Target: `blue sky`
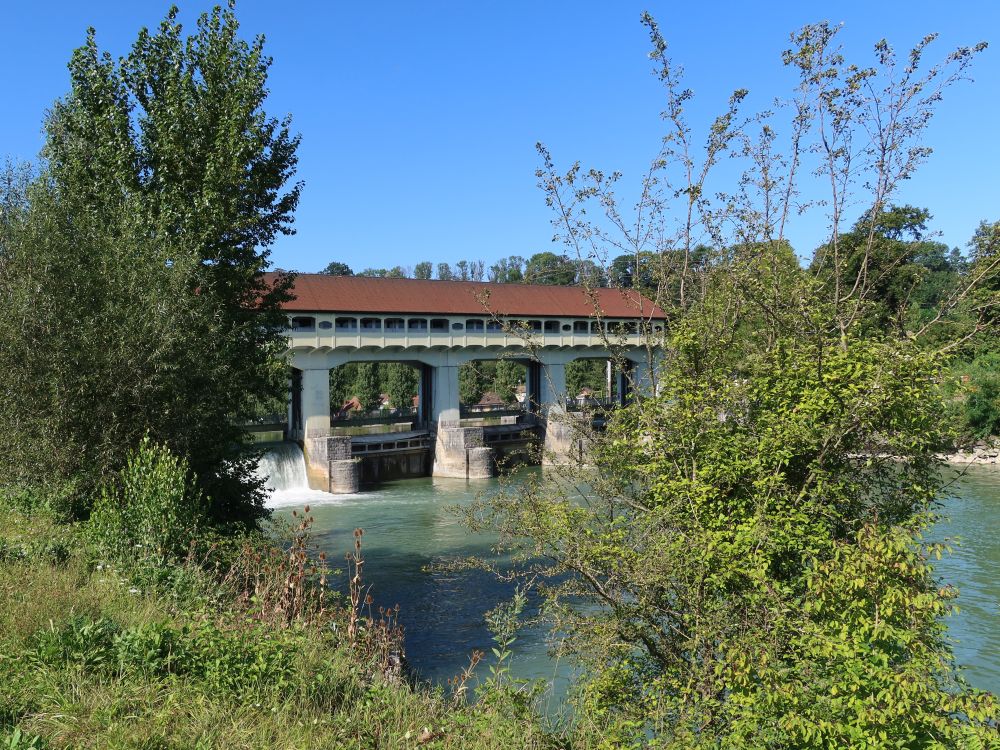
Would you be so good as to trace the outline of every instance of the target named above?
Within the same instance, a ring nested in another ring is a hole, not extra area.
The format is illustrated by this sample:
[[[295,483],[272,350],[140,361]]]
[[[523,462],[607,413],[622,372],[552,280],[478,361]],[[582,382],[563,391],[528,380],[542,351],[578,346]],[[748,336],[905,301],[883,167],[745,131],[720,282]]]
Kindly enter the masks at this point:
[[[550,215],[535,184],[535,141],[544,141],[562,166],[574,160],[636,179],[659,146],[662,97],[647,60],[648,39],[638,17],[648,8],[657,18],[696,95],[691,121],[706,123],[736,87],[751,89],[750,108],[766,107],[774,96],[786,95],[794,81],[779,61],[790,31],[819,18],[846,24],[841,39],[849,56],[868,61],[872,44],[884,36],[902,51],[926,32],[940,32],[931,57],[943,56],[952,46],[992,42],[973,67],[974,84],[962,83],[948,93],[925,139],[936,151],[927,165],[904,188],[898,199],[930,208],[942,241],[963,247],[981,219],[1000,220],[1000,141],[995,136],[1000,113],[1000,4],[992,0],[884,2],[630,2],[403,2],[361,3],[242,0],[237,9],[245,34],[265,33],[272,57],[270,113],[291,114],[302,139],[299,175],[306,183],[296,222],[298,234],[278,241],[272,257],[277,266],[313,272],[338,259],[356,268],[481,258],[489,262],[503,256],[553,250]],[[0,123],[0,158],[33,159],[41,144],[41,122],[45,109],[68,88],[66,61],[92,24],[101,46],[116,55],[125,53],[141,25],[155,25],[166,11],[166,3],[51,0],[7,3],[0,33],[0,84],[5,108]],[[790,238],[801,253],[824,239],[825,220],[817,213],[797,221]],[[189,23],[211,3],[181,2],[182,18]]]

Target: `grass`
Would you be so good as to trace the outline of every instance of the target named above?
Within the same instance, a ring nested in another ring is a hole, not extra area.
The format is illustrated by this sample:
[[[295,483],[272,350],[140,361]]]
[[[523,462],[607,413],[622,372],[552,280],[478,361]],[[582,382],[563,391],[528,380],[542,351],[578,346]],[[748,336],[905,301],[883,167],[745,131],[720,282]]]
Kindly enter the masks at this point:
[[[397,679],[383,668],[386,632],[366,619],[366,636],[349,643],[345,634],[347,618],[343,601],[312,617],[267,616],[273,580],[255,591],[238,591],[217,574],[183,560],[151,577],[137,569],[114,568],[98,559],[81,527],[57,523],[45,514],[0,510],[0,748],[551,748],[568,746],[568,740],[543,725],[518,689],[502,690],[471,706],[438,690]],[[263,569],[270,556],[254,556]]]

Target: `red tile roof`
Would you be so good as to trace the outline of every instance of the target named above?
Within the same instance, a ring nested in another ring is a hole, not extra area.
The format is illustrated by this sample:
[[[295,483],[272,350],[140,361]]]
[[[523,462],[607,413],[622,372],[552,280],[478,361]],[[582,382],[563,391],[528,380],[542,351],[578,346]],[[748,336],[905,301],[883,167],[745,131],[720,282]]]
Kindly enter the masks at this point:
[[[482,315],[587,317],[595,314],[595,302],[603,316],[613,318],[665,318],[663,311],[635,290],[600,288],[588,292],[579,287],[384,278],[314,274],[297,274],[293,290],[296,298],[283,305],[283,309],[294,312],[388,313],[458,315]]]

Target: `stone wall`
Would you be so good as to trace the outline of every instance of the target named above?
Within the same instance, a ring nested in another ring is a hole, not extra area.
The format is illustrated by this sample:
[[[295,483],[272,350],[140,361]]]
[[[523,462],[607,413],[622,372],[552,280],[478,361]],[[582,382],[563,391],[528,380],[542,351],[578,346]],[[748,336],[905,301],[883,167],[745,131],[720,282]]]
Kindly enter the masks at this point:
[[[443,427],[439,425],[435,444],[434,455],[433,475],[439,477],[472,478],[486,478],[492,476],[492,452],[484,444],[484,431],[482,427]]]

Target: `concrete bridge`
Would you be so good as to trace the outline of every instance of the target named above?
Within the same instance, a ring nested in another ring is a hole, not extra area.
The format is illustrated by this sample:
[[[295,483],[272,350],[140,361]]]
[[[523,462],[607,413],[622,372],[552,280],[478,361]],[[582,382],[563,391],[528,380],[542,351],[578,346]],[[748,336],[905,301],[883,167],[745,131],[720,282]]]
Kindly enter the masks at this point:
[[[580,358],[619,360],[618,394],[650,389],[653,365],[646,336],[662,332],[664,313],[635,291],[571,287],[355,277],[302,274],[295,279],[295,299],[283,306],[288,316],[288,353],[293,370],[288,419],[289,437],[303,443],[311,485],[318,490],[347,491],[358,482],[357,454],[378,451],[376,438],[356,439],[348,449],[343,439],[332,436],[329,370],[351,362],[405,362],[417,368],[420,374],[417,425],[423,429],[408,438],[407,449],[420,444],[421,434],[432,451],[433,476],[466,477],[490,476],[494,444],[511,437],[490,435],[490,428],[461,417],[459,397],[459,365],[476,360],[511,359],[526,366],[526,402],[532,428],[543,432],[546,460],[558,460],[572,450],[570,431],[558,422],[566,400],[566,364]],[[388,444],[393,436],[385,435],[380,442]]]

